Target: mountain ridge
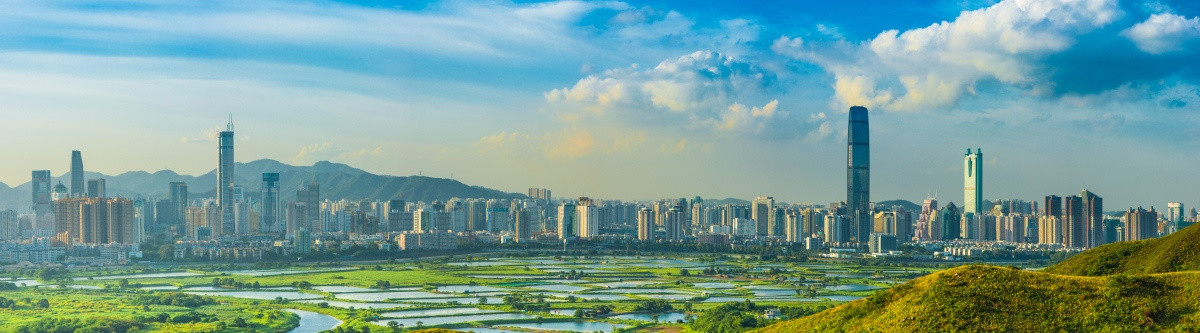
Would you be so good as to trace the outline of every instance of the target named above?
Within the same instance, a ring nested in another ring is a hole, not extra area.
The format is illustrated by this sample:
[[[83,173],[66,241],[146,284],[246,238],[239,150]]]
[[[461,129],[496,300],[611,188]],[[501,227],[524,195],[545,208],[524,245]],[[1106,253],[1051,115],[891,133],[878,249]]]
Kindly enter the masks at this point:
[[[285,201],[294,199],[297,190],[313,181],[318,181],[322,199],[338,200],[342,199],[353,200],[365,199],[378,200],[400,199],[411,201],[447,200],[451,198],[491,198],[500,199],[523,198],[523,194],[505,192],[480,186],[464,184],[456,180],[422,176],[402,176],[378,175],[340,163],[321,161],[309,166],[296,166],[269,159],[260,159],[235,165],[235,183],[242,184],[247,194],[255,197],[262,187],[262,172],[280,172],[280,196]],[[136,170],[123,172],[114,176],[85,170],[85,179],[105,178],[107,195],[134,198],[161,198],[166,196],[170,182],[184,182],[188,184],[189,198],[205,198],[214,196],[216,185],[216,169],[200,175],[183,175],[169,169],[152,172]],[[0,186],[0,209],[15,209],[28,212],[32,187],[30,182],[12,187]],[[69,186],[69,172],[51,179],[52,184],[62,183]]]

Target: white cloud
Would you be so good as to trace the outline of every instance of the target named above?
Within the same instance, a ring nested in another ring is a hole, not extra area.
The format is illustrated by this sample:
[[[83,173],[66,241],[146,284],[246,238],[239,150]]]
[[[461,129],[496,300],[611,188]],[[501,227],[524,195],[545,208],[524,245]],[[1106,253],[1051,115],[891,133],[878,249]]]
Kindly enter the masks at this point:
[[[545,95],[547,101],[569,113],[583,110],[594,116],[611,116],[632,118],[636,122],[680,123],[692,129],[721,133],[744,133],[752,136],[770,134],[771,127],[785,117],[786,113],[780,110],[778,100],[765,98],[764,88],[771,83],[773,75],[748,63],[713,51],[698,51],[681,57],[664,61],[652,68],[643,70],[636,65],[582,78],[573,86],[549,91]],[[747,106],[746,103],[763,103],[759,106]]]
[[[927,27],[905,31],[891,30],[882,32],[873,39],[858,45],[838,41],[824,49],[808,47],[797,38],[781,37],[771,47],[776,52],[819,64],[833,75],[837,109],[858,105],[894,110],[916,110],[951,107],[965,95],[974,95],[978,84],[983,81],[997,81],[1008,87],[1035,93],[1046,91],[1052,85],[1040,70],[1038,60],[1046,56],[1069,48],[1077,35],[1107,25],[1123,14],[1114,0],[1006,0],[987,8],[963,12],[954,21],[936,23]]]
[[[1135,43],[1140,50],[1151,54],[1162,54],[1182,50],[1185,44],[1200,39],[1200,17],[1187,18],[1173,13],[1161,13],[1153,15],[1146,20],[1124,30],[1121,34]]]

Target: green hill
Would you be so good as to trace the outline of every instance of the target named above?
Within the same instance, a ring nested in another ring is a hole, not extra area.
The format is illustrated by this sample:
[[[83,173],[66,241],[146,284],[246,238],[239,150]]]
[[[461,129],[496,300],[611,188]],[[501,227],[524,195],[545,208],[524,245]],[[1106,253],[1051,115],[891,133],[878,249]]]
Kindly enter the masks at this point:
[[[945,270],[877,293],[869,298],[853,302],[810,316],[766,327],[756,332],[957,332],[962,331],[1061,332],[1098,332],[1200,331],[1200,273],[1193,272],[1131,277],[1124,275],[1105,277],[1087,277],[1067,276],[988,266],[971,265]]]
[[[1097,276],[1117,274],[1146,274],[1200,270],[1200,227],[1193,226],[1185,228],[1166,237],[1132,242],[1125,242],[1109,244],[1078,254],[1044,270],[1048,273],[1087,276]]]

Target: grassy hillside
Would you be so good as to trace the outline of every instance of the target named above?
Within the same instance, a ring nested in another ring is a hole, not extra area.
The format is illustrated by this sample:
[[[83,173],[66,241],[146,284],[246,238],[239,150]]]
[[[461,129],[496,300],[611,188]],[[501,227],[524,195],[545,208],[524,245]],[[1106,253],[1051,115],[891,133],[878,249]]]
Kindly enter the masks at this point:
[[[1144,274],[1174,272],[1200,270],[1200,227],[1192,226],[1162,238],[1131,242],[1124,242],[1105,245],[1076,255],[1043,271],[1050,273],[1069,275],[1094,276],[1117,274]]]
[[[1105,277],[1085,277],[1067,276],[988,266],[973,265],[946,270],[877,293],[869,298],[853,302],[807,317],[763,328],[756,332],[798,332],[821,331],[846,332],[927,332],[968,331],[1057,332],[1088,332],[1101,331],[1142,332],[1170,330],[1200,332],[1200,273],[1193,272],[1131,277],[1124,275]]]

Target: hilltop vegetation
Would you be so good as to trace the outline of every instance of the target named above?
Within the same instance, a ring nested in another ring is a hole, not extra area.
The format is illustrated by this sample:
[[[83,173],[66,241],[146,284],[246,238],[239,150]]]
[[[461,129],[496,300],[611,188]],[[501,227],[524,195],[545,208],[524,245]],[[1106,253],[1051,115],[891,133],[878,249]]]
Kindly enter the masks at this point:
[[[811,316],[767,327],[757,332],[796,332],[819,331],[852,332],[942,332],[951,331],[1080,332],[1103,331],[1144,332],[1170,330],[1185,331],[1200,331],[1200,288],[1196,288],[1200,273],[1178,273],[1147,276],[1075,277],[988,266],[971,265],[942,271],[878,293],[866,299],[846,304]]]
[[[1078,254],[1043,271],[1050,273],[1068,275],[1095,276],[1118,274],[1145,274],[1190,271],[1200,270],[1200,227],[1192,226],[1181,230],[1165,237],[1133,242],[1124,242],[1109,244]]]

